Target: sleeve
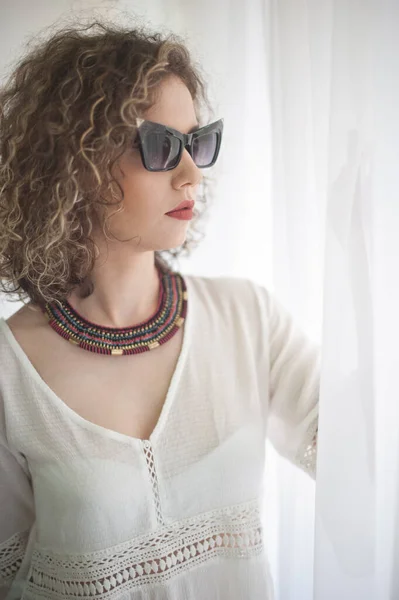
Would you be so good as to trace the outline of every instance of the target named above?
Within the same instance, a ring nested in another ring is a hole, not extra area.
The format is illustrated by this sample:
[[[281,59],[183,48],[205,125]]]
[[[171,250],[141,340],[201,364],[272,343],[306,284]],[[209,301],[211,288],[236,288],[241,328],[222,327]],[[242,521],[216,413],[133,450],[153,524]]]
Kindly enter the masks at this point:
[[[25,554],[29,533],[34,521],[34,499],[26,462],[24,456],[10,449],[0,427],[0,600],[5,600],[17,575]]]
[[[313,478],[316,479],[316,468],[321,354],[319,346],[308,338],[294,321],[291,315],[275,295],[267,292],[267,302],[269,329],[269,408],[267,435],[272,444],[278,452]]]

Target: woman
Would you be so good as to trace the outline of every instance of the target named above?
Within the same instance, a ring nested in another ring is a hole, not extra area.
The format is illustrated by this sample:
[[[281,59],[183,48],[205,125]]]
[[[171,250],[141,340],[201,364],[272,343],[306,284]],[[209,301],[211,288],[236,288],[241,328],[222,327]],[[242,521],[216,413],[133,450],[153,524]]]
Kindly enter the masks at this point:
[[[272,591],[261,522],[265,430],[280,453],[315,477],[319,351],[298,329],[283,306],[264,288],[246,279],[184,276],[171,267],[171,258],[192,244],[203,170],[215,164],[222,142],[223,120],[201,123],[201,102],[206,100],[205,86],[186,49],[174,36],[164,37],[97,23],[85,30],[64,28],[29,53],[1,92],[0,275],[5,293],[26,303],[7,320],[0,319],[0,598],[65,599],[86,596],[103,599],[272,598]]]

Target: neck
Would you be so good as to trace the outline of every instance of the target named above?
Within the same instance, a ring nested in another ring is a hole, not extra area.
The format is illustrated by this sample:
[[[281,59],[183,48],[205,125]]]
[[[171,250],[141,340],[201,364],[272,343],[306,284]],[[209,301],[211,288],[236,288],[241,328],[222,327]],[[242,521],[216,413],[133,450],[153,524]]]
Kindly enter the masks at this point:
[[[84,299],[80,295],[79,290],[75,290],[68,298],[68,302],[80,315],[93,323],[107,327],[122,328],[137,324],[147,320],[154,315],[157,309],[159,296],[159,280],[153,251],[134,253],[129,246],[109,244],[106,250],[100,246],[100,254],[90,275],[90,279],[94,286],[92,294]]]

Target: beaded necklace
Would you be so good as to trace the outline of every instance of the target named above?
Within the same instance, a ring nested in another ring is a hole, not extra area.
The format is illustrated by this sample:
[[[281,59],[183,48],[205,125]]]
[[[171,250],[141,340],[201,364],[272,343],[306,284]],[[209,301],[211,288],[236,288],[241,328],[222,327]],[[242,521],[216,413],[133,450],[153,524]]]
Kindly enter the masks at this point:
[[[160,287],[157,311],[153,316],[147,320],[131,327],[123,328],[110,328],[92,323],[77,313],[67,300],[49,303],[44,306],[43,311],[48,320],[50,326],[60,335],[72,343],[86,350],[102,354],[117,355],[130,355],[152,350],[171,339],[183,324],[187,314],[187,291],[185,281],[179,273],[163,270],[157,265]]]

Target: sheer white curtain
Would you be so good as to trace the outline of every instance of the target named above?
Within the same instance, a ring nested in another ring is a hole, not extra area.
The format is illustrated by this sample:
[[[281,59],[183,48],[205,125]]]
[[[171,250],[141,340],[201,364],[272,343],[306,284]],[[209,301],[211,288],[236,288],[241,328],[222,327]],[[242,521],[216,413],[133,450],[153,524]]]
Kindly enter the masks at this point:
[[[271,3],[272,52],[273,76],[271,80],[274,132],[274,192],[272,197],[274,220],[274,281],[286,300],[309,309],[303,311],[315,329],[323,322],[321,341],[323,352],[314,557],[314,599],[393,599],[399,597],[398,555],[399,453],[398,354],[396,344],[399,329],[397,280],[399,213],[397,198],[399,179],[396,161],[399,152],[397,108],[399,97],[399,4],[391,1],[329,1],[282,0]],[[279,598],[311,598],[307,581],[306,588],[282,589]],[[324,299],[324,320],[319,319],[320,291]]]
[[[399,562],[399,447],[398,356],[399,322],[395,315],[399,302],[399,288],[395,279],[399,255],[398,160],[399,120],[396,113],[399,105],[399,17],[397,0],[217,0],[112,1],[44,1],[34,6],[26,0],[15,0],[6,10],[0,7],[2,71],[22,47],[23,38],[73,11],[86,17],[106,15],[128,24],[131,15],[155,29],[170,30],[184,36],[204,69],[217,115],[225,118],[224,146],[213,175],[216,183],[205,240],[192,257],[181,261],[182,270],[205,275],[233,275],[249,277],[275,291],[309,335],[321,343],[323,352],[320,429],[317,487],[308,477],[277,456],[268,445],[268,467],[265,474],[267,543],[276,591],[276,600],[392,600],[399,597],[397,566]],[[16,306],[3,305],[2,314],[10,313]]]

